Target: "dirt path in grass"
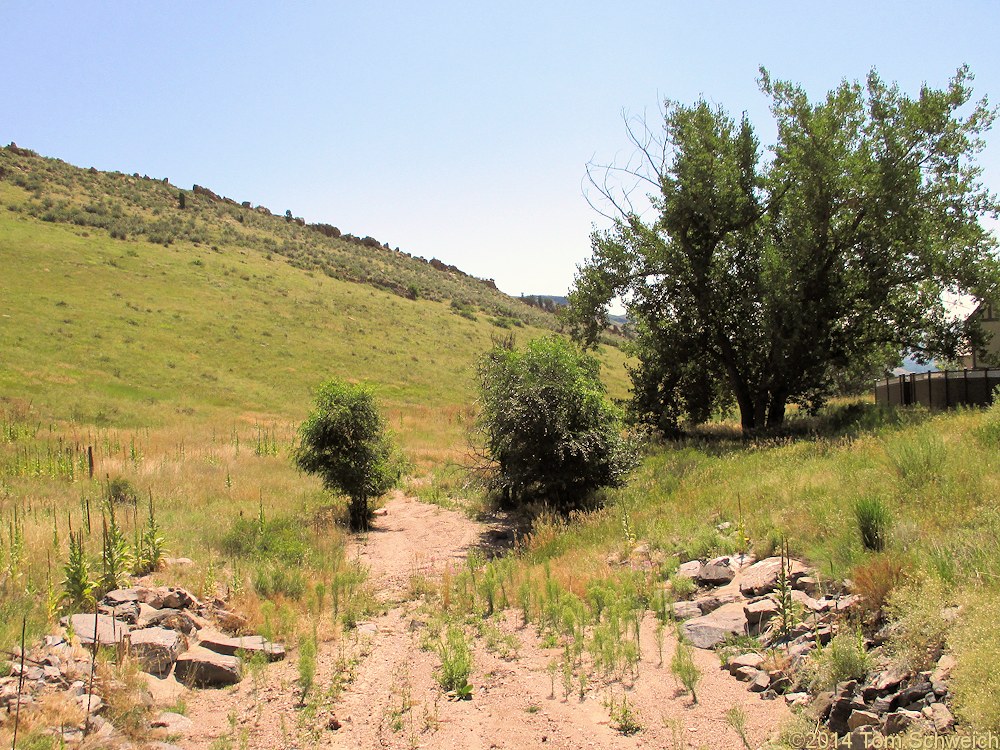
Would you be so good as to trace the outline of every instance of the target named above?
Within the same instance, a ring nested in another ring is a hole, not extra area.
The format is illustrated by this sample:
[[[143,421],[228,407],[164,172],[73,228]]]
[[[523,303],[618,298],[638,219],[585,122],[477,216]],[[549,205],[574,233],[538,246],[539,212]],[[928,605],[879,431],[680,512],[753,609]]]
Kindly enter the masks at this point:
[[[744,709],[751,748],[762,746],[789,714],[782,700],[763,701],[721,669],[715,653],[696,651],[695,659],[702,672],[697,705],[679,691],[667,664],[675,646],[669,636],[663,648],[667,665],[660,666],[650,617],[644,625],[643,651],[638,678],[627,684],[588,683],[581,700],[578,683],[566,699],[560,677],[547,668],[561,657],[560,649],[543,647],[533,626],[522,628],[515,611],[492,619],[494,640],[503,635],[517,653],[487,646],[487,638],[475,639],[472,670],[473,700],[447,701],[434,678],[438,656],[421,648],[429,615],[413,597],[413,575],[435,581],[449,564],[461,563],[470,549],[496,536],[494,531],[455,512],[397,495],[386,506],[387,514],[376,519],[375,529],[357,542],[353,551],[368,568],[385,611],[339,640],[320,644],[315,689],[324,693],[312,710],[299,708],[294,648],[286,662],[269,666],[264,674],[226,690],[204,690],[189,694],[187,715],[195,722],[190,734],[174,741],[187,750],[326,748],[471,748],[742,748],[742,743],[723,716],[734,705]],[[624,695],[640,731],[627,737],[616,730],[609,716],[608,700],[620,703]]]

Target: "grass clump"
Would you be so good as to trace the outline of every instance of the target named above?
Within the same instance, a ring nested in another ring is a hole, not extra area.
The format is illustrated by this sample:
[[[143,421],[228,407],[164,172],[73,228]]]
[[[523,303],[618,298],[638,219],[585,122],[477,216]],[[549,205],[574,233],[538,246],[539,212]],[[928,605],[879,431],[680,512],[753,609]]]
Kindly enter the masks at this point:
[[[894,659],[910,670],[919,671],[932,668],[943,652],[950,625],[951,615],[956,612],[951,607],[952,602],[944,583],[935,577],[923,576],[898,587],[889,594],[886,606],[886,612],[890,623],[888,645],[889,651]]]
[[[854,514],[863,546],[866,550],[874,552],[881,552],[885,547],[890,526],[892,522],[892,517],[888,508],[879,497],[861,497],[854,503]]]

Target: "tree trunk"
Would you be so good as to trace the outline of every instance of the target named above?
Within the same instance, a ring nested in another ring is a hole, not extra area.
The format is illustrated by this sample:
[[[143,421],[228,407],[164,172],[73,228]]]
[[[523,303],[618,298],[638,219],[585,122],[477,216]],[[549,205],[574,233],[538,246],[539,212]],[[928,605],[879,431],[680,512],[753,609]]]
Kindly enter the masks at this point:
[[[782,425],[784,421],[787,402],[787,395],[782,391],[775,391],[771,396],[767,411],[766,427],[771,428],[778,427]]]

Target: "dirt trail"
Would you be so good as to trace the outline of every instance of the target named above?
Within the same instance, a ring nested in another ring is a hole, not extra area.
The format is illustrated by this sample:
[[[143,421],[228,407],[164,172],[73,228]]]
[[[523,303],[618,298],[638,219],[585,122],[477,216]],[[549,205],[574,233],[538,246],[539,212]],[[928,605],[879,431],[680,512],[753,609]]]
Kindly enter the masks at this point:
[[[750,746],[759,747],[790,714],[782,700],[763,701],[721,669],[715,653],[696,651],[695,659],[702,672],[697,705],[679,691],[668,667],[674,644],[668,636],[664,646],[665,665],[659,667],[651,617],[645,624],[639,677],[627,691],[620,685],[589,684],[582,700],[575,693],[564,700],[560,677],[553,680],[547,666],[562,655],[559,649],[543,648],[533,627],[521,628],[514,613],[495,619],[499,630],[512,635],[518,645],[516,656],[501,659],[477,638],[471,679],[475,693],[471,701],[447,701],[434,678],[437,656],[420,648],[424,631],[418,603],[406,600],[414,572],[433,578],[480,541],[487,529],[461,514],[397,495],[386,506],[387,514],[376,519],[375,529],[355,544],[354,552],[368,568],[387,611],[339,642],[322,644],[317,664],[316,689],[324,690],[334,683],[345,661],[353,664],[354,679],[312,717],[297,707],[295,653],[287,662],[269,666],[262,680],[249,677],[233,689],[195,692],[188,698],[188,714],[196,728],[177,744],[189,750],[207,750],[221,737],[236,748],[454,748],[740,748],[742,743],[723,717],[729,708],[740,705],[746,713]],[[620,702],[624,694],[642,730],[628,737],[613,729],[606,704],[610,695]]]

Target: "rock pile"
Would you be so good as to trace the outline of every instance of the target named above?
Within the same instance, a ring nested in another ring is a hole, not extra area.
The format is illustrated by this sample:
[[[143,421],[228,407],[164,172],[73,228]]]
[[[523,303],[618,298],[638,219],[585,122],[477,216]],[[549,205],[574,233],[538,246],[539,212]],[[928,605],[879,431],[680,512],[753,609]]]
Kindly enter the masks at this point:
[[[765,649],[774,647],[779,658],[766,658],[759,652],[732,653],[723,667],[763,698],[773,699],[782,694],[790,705],[802,707],[809,716],[845,740],[845,747],[875,747],[873,737],[913,731],[942,734],[954,730],[955,720],[947,706],[949,677],[955,660],[944,654],[933,671],[913,672],[887,666],[877,671],[862,684],[852,681],[839,683],[835,689],[813,696],[805,692],[793,692],[809,654],[819,645],[826,645],[836,634],[844,613],[857,605],[860,598],[828,584],[826,593],[806,565],[794,560],[777,557],[756,561],[746,554],[684,563],[678,572],[700,584],[694,599],[673,604],[674,617],[683,622],[682,630],[693,646],[708,649],[733,641],[733,636],[755,636]],[[778,626],[788,609],[795,615],[783,628]]]
[[[82,741],[85,731],[92,737],[115,738],[115,728],[101,717],[107,704],[92,676],[92,657],[88,650],[100,645],[131,653],[142,670],[150,675],[150,686],[168,681],[181,691],[182,686],[209,687],[231,685],[242,680],[244,656],[260,655],[268,661],[284,659],[285,648],[258,635],[228,636],[222,631],[237,632],[247,625],[245,619],[226,609],[222,600],[202,602],[184,589],[163,587],[136,587],[109,592],[99,603],[96,612],[77,614],[62,618],[63,634],[47,636],[24,656],[23,680],[20,653],[11,661],[11,674],[0,679],[0,711],[12,718],[20,701],[22,710],[39,705],[49,696],[60,694],[77,706],[83,719],[78,724],[51,728],[67,744]],[[156,702],[152,695],[144,697],[150,706]],[[174,726],[179,722],[167,716]]]

